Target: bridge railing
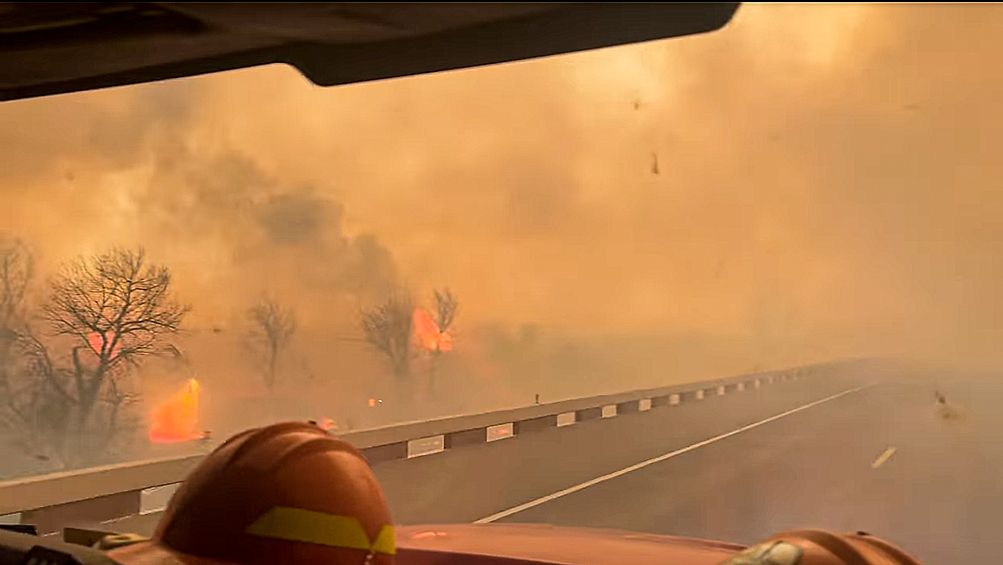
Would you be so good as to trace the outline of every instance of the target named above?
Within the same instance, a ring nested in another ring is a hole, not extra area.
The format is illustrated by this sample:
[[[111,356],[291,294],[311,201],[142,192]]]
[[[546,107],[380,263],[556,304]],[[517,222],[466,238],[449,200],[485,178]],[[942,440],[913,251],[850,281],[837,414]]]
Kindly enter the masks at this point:
[[[715,396],[758,389],[775,384],[844,370],[849,362],[844,361],[621,393],[573,399],[524,407],[400,424],[348,432],[339,436],[357,446],[373,465],[395,460],[425,456],[440,452],[594,420],[700,401]],[[180,483],[205,455],[191,455],[138,461],[42,475],[0,482],[0,522],[35,524],[41,533],[55,532],[67,525],[108,523],[130,517],[159,513]]]

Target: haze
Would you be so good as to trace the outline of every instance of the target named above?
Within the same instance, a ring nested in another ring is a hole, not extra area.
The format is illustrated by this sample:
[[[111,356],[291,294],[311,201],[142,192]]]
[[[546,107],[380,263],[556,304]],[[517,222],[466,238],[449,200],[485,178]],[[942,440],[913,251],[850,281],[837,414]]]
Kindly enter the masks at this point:
[[[237,329],[246,306],[266,291],[295,308],[301,323],[300,359],[350,403],[374,393],[369,383],[386,371],[360,343],[336,340],[358,338],[358,310],[401,285],[425,301],[433,288],[449,286],[462,300],[455,347],[459,358],[496,345],[505,333],[536,328],[556,343],[575,344],[577,361],[496,370],[472,360],[465,365],[463,394],[441,412],[526,402],[536,390],[553,399],[852,356],[893,355],[993,366],[1001,359],[995,340],[1003,320],[1000,253],[1003,238],[1000,94],[1003,7],[996,5],[745,5],[726,29],[712,34],[507,65],[330,89],[316,88],[288,67],[268,67],[173,82],[0,104],[0,228],[31,241],[45,271],[64,260],[119,244],[145,246],[153,260],[172,267],[179,297],[192,305],[190,348],[201,350],[200,378],[238,372],[236,354],[198,340],[211,329]],[[511,383],[502,376],[519,373],[526,381]]]

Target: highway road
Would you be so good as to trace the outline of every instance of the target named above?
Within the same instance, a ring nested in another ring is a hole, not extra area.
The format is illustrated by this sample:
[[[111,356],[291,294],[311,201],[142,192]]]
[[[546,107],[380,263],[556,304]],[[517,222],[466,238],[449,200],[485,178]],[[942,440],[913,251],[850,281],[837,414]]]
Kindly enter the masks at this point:
[[[854,379],[785,383],[637,414],[625,415],[418,458],[381,464],[375,468],[400,524],[496,521],[611,528],[752,543],[779,530],[804,526],[867,531],[898,543],[929,564],[994,562],[1003,552],[1003,537],[995,531],[1003,512],[1003,416],[994,409],[1003,387],[959,381],[944,385],[948,400],[960,408],[962,420],[944,420],[934,406],[933,387],[924,379],[897,379],[870,386],[871,374]]]

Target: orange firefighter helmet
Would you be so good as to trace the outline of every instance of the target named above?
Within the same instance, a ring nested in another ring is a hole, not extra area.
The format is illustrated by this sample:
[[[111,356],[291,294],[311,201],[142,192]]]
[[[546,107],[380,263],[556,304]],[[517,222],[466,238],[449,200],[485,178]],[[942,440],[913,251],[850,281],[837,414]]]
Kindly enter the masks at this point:
[[[362,454],[350,445],[307,422],[286,422],[243,432],[226,441],[206,457],[181,485],[168,505],[150,541],[123,546],[108,553],[111,558],[126,565],[208,565],[225,563],[248,565],[392,565],[395,548],[391,516],[382,491]]]
[[[891,543],[862,532],[843,534],[838,534],[820,530],[799,530],[778,533],[765,542],[755,545],[728,560],[725,565],[921,565],[918,561]]]

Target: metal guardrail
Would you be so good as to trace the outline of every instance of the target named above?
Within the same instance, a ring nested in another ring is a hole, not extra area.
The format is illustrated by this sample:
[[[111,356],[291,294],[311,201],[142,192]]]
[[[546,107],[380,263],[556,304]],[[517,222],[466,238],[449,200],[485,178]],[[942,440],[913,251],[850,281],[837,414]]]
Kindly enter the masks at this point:
[[[424,456],[447,450],[506,439],[528,433],[572,425],[580,422],[651,410],[738,391],[758,388],[769,384],[824,374],[829,369],[843,368],[848,362],[836,362],[657,388],[568,400],[519,408],[400,424],[371,429],[348,432],[339,436],[357,446],[374,465],[394,460]],[[42,533],[66,524],[106,522],[130,516],[156,512],[164,507],[176,487],[201,460],[204,454],[130,462],[0,482],[0,519],[36,524]]]

